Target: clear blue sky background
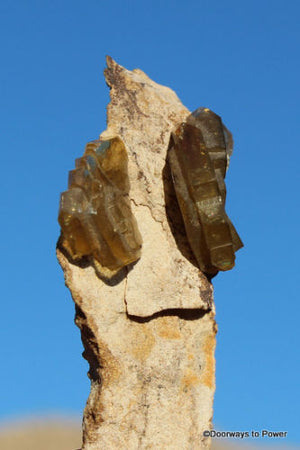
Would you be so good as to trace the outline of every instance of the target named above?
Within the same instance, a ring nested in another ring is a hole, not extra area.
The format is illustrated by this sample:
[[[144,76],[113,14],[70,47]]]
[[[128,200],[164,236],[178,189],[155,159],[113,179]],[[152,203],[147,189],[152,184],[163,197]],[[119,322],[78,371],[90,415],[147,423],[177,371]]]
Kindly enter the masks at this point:
[[[246,246],[238,252],[236,268],[230,272],[219,274],[214,280],[217,317],[219,328],[217,348],[217,385],[214,420],[216,429],[235,430],[259,430],[264,429],[288,431],[288,443],[300,443],[299,428],[299,171],[300,160],[299,105],[299,35],[300,1],[255,0],[246,2],[233,0],[141,1],[16,0],[2,2],[0,7],[1,59],[1,103],[0,132],[2,161],[1,182],[1,234],[2,238],[1,285],[2,308],[0,333],[1,353],[0,420],[51,412],[81,415],[89,391],[88,366],[81,356],[82,347],[79,331],[73,323],[74,306],[55,257],[55,246],[59,233],[57,213],[60,192],[66,189],[68,171],[73,168],[75,158],[81,156],[86,142],[97,137],[105,127],[106,111],[109,95],[102,73],[107,53],[128,69],[139,67],[158,83],[170,86],[191,111],[200,106],[208,107],[219,113],[235,137],[235,148],[227,179],[228,193],[227,210]]]

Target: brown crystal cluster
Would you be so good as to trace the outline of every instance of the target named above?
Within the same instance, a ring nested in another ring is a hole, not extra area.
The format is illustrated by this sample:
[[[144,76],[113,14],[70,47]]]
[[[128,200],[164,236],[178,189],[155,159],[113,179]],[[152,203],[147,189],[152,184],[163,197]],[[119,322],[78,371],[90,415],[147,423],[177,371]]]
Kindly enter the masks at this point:
[[[225,212],[226,189],[224,180],[232,151],[233,143],[231,134],[223,124],[220,117],[207,108],[198,108],[188,119],[185,123],[181,124],[171,136],[168,155],[174,186],[180,209],[182,214],[189,243],[201,270],[212,277],[220,270],[224,271],[232,269],[235,259],[235,252],[243,245],[233,225]]]
[[[97,140],[87,143],[83,157],[76,160],[75,169],[69,172],[68,190],[61,194],[59,214],[59,221],[62,232],[60,243],[73,260],[78,260],[85,256],[92,256],[96,267],[103,276],[110,277],[123,267],[139,259],[142,240],[135,219],[132,212],[128,195],[130,187],[127,168],[128,164],[127,152],[123,143],[119,136],[109,140]]]

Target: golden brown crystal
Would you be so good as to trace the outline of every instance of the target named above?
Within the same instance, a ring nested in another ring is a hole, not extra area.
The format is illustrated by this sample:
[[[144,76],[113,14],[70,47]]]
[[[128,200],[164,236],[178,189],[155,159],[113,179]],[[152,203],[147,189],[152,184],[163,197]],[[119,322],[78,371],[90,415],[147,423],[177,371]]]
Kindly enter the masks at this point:
[[[225,212],[226,189],[224,179],[232,150],[232,136],[222,123],[221,118],[207,108],[200,108],[193,113],[186,123],[182,123],[171,137],[168,155],[176,194],[183,218],[189,242],[201,270],[212,276],[220,270],[229,270],[234,266],[235,252],[243,245],[234,227]]]
[[[73,260],[77,260],[87,255],[92,256],[97,267],[103,275],[110,277],[123,267],[139,259],[142,240],[135,219],[132,212],[128,195],[130,187],[127,170],[128,160],[126,150],[121,138],[117,137],[109,140],[97,140],[87,143],[83,157],[76,160],[75,169],[69,172],[68,190],[62,193],[58,219],[62,229],[61,244]]]

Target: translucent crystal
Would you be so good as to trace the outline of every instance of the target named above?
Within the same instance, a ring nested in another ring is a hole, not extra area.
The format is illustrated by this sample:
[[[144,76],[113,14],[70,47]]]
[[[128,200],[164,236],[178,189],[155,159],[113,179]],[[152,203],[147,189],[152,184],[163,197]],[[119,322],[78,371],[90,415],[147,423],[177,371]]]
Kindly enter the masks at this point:
[[[120,138],[116,137],[110,140],[98,140],[87,143],[83,157],[76,160],[76,168],[69,173],[69,189],[61,194],[60,206],[58,219],[62,229],[61,244],[73,260],[77,260],[88,255],[93,257],[97,266],[107,276],[111,276],[123,267],[137,260],[140,256],[142,240],[134,217],[132,213],[128,195],[130,186],[127,169],[128,162],[126,149]]]
[[[199,266],[202,271],[210,275],[214,275],[220,270],[229,270],[234,266],[235,252],[243,245],[234,227],[225,212],[226,189],[224,179],[232,150],[232,136],[222,123],[221,118],[207,108],[198,108],[186,122],[181,124],[171,136],[168,155],[175,191],[183,218],[188,239]]]

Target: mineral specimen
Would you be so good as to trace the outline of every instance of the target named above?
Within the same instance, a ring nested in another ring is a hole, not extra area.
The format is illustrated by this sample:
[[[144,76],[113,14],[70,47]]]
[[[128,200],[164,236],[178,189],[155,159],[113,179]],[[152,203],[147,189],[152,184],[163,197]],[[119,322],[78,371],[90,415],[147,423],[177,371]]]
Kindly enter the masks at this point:
[[[207,108],[199,108],[188,118],[186,122],[181,124],[171,136],[168,155],[174,186],[180,209],[182,214],[189,243],[201,270],[210,276],[216,275],[219,270],[223,271],[233,269],[235,258],[235,252],[243,245],[234,227],[225,212],[226,189],[224,179],[232,150],[233,143],[231,134],[223,124],[220,117]]]
[[[131,210],[128,194],[130,185],[127,171],[128,159],[125,147],[119,136],[109,140],[97,140],[90,142],[86,145],[84,155],[75,161],[75,169],[69,172],[68,190],[61,194],[60,206],[58,219],[61,226],[62,233],[60,243],[74,261],[78,260],[85,256],[91,256],[97,268],[101,274],[109,278],[123,267],[139,259],[142,240],[135,219]]]

